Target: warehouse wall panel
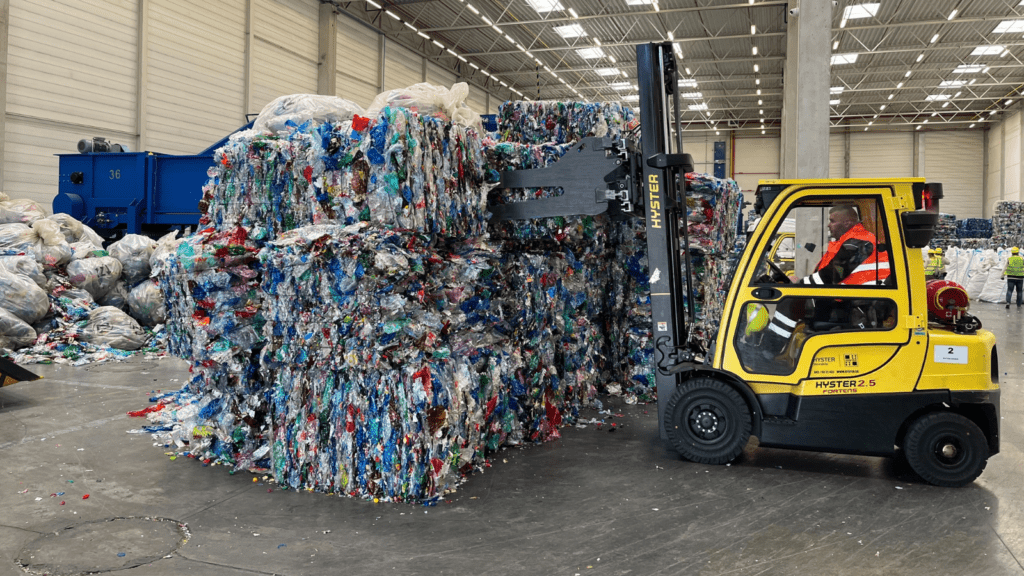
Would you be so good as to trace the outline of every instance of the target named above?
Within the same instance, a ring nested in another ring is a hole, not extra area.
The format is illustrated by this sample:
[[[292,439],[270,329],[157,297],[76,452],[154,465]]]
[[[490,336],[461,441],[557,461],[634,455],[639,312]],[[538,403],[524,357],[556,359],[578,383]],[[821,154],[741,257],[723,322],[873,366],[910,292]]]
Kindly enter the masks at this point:
[[[994,205],[1002,199],[1002,170],[1001,157],[1003,145],[1003,138],[1002,125],[998,125],[988,130],[988,174],[986,196],[985,217],[990,218],[994,213]]]
[[[1020,111],[1008,117],[1003,123],[1004,161],[1003,170],[1004,174],[1002,199],[1016,201],[1020,200],[1021,141],[1021,120]]]
[[[829,137],[829,178],[845,178],[845,157],[846,137],[846,133],[832,133]]]
[[[251,94],[248,113],[257,113],[269,102],[282,95],[317,92],[318,34],[318,0],[253,0],[255,4],[253,26]]]
[[[752,192],[756,189],[758,181],[764,179],[779,179],[780,149],[780,138],[765,136],[735,136],[735,154],[734,158],[735,174],[734,178],[744,192]]]
[[[225,0],[218,2],[195,0],[150,0],[148,56],[147,116],[144,120],[148,150],[177,154],[194,154],[244,124],[245,40],[246,5],[244,0]]]
[[[975,131],[942,131],[922,134],[925,157],[924,168],[920,175],[928,181],[939,182],[943,184],[944,197],[940,204],[942,212],[954,214],[959,218],[982,218],[984,212],[982,187],[984,167],[983,165],[984,141],[983,133]]]
[[[727,139],[721,136],[716,136],[712,133],[699,133],[695,135],[687,135],[684,131],[683,144],[683,151],[693,157],[695,172],[714,175],[714,142],[717,140],[725,141]]]
[[[105,136],[134,149],[137,145],[136,108],[136,82],[137,6],[135,2],[112,3],[101,0],[83,0],[71,3],[54,0],[11,0],[9,7],[5,155],[3,166],[4,191],[13,197],[28,197],[48,205],[56,193],[58,160],[52,154],[75,152],[77,140],[85,137]]]
[[[407,87],[422,82],[422,57],[414,52],[394,42],[388,41],[386,45],[385,56],[385,91]]]
[[[427,68],[427,82],[433,84],[449,88],[456,82],[456,76],[454,72],[450,70],[433,63],[428,63]]]
[[[378,87],[379,66],[378,33],[344,14],[338,14],[337,19],[337,75],[336,94],[366,107],[379,92]]]
[[[863,132],[850,134],[850,178],[871,178],[912,177],[914,164],[913,151],[913,134],[909,132],[879,133]]]
[[[472,110],[476,114],[487,114],[486,98],[486,94],[484,90],[476,86],[469,84],[469,94],[466,103]]]

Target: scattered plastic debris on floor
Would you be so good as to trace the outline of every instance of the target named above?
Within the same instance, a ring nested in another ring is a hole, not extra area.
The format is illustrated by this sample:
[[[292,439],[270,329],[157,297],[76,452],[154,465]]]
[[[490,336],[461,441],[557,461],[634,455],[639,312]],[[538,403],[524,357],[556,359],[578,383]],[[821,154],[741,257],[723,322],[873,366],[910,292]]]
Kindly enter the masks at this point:
[[[616,105],[555,105],[543,109],[534,103],[506,103],[501,131],[482,140],[470,122],[451,121],[466,116],[454,89],[435,88],[437,96],[392,91],[385,99],[393,103],[430,100],[435,104],[411,109],[385,105],[369,112],[339,98],[292,96],[268,106],[255,125],[267,128],[234,135],[215,155],[202,205],[204,231],[155,249],[151,262],[167,303],[167,336],[169,352],[192,361],[190,381],[181,391],[155,398],[161,408],[142,412],[159,444],[206,462],[268,473],[283,486],[389,501],[435,502],[486,463],[486,453],[504,447],[559,438],[559,426],[576,424],[581,407],[600,407],[595,395],[614,383],[627,403],[654,400],[644,225],[614,222],[602,217],[555,218],[501,225],[487,222],[487,195],[501,170],[538,167],[555,162],[579,136],[621,134],[633,113]],[[711,221],[695,237],[709,257],[728,259],[736,233],[719,230],[739,213],[735,185],[704,179]],[[717,290],[727,273],[715,270],[707,284]],[[519,193],[534,198],[549,191],[533,190]],[[535,144],[550,136],[559,144]]]
[[[109,360],[119,360],[140,354],[153,358],[165,355],[164,310],[163,295],[149,288],[150,256],[159,243],[144,236],[127,235],[104,250],[102,238],[86,225],[66,214],[49,215],[45,208],[29,200],[10,200],[0,193],[0,353],[21,364],[56,363],[79,365]]]

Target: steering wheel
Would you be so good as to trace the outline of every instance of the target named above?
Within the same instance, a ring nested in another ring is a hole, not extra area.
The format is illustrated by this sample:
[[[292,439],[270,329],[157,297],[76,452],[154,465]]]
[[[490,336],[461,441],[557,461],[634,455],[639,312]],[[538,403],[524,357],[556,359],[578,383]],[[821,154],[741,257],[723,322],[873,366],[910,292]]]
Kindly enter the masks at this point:
[[[771,270],[770,279],[778,283],[790,283],[789,277],[784,270],[783,270],[776,264],[770,260],[765,260]]]

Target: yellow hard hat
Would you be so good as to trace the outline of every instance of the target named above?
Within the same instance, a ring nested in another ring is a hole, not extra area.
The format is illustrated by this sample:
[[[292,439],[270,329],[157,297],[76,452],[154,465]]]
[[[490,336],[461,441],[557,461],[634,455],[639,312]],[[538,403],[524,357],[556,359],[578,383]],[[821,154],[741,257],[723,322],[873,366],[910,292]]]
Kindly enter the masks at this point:
[[[757,303],[748,303],[746,308],[747,324],[744,330],[746,337],[763,330],[768,326],[770,319],[768,311],[766,307]]]
[[[936,249],[932,248],[934,249],[929,249],[928,252],[930,254],[934,254],[936,253]]]
[[[1015,254],[1019,252],[1019,249],[1016,247],[1012,247],[1010,252]]]
[[[943,252],[944,251],[940,248],[938,248],[934,251],[938,254],[942,254]]]

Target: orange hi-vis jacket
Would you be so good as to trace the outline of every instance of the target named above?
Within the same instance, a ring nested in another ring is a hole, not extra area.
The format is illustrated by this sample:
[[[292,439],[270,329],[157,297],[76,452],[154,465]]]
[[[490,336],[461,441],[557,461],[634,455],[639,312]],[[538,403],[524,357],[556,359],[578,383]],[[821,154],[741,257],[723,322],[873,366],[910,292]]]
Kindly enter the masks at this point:
[[[836,241],[829,244],[828,249],[817,266],[816,272],[826,268],[833,260],[847,241],[854,240],[858,244],[869,243],[871,247],[871,254],[847,273],[839,283],[843,285],[872,285],[881,284],[890,274],[888,256],[887,252],[878,253],[875,235],[866,230],[862,224],[858,223],[845,233]]]

